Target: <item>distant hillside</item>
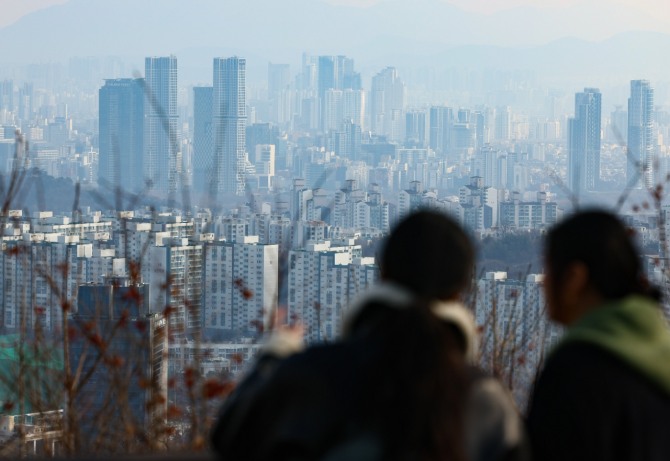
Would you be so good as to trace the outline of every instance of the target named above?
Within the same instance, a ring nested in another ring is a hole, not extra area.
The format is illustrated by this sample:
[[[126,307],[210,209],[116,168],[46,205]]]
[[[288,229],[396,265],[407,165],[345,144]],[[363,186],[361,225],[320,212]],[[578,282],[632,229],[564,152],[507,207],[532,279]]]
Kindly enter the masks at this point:
[[[479,243],[477,263],[477,270],[482,272],[499,271],[507,271],[510,278],[524,279],[525,276],[531,273],[541,273],[543,269],[542,254],[541,250],[542,238],[539,233],[521,233],[506,235],[499,239],[489,237],[485,238]],[[478,273],[477,277],[483,274]]]
[[[94,210],[107,210],[115,208],[117,197],[106,188],[94,189],[82,187],[78,190],[72,180],[64,178],[55,178],[37,169],[32,169],[26,173],[22,182],[19,191],[11,203],[11,209],[20,209],[27,213],[38,211],[53,211],[57,213],[71,213],[74,208],[81,209],[89,207]],[[123,197],[120,204],[122,209],[139,207],[145,205],[151,205],[158,206],[162,204],[156,201],[152,202],[150,197],[143,196],[139,199],[134,199],[130,197]],[[2,183],[4,187],[6,178],[2,177]],[[134,207],[129,206],[132,203]]]

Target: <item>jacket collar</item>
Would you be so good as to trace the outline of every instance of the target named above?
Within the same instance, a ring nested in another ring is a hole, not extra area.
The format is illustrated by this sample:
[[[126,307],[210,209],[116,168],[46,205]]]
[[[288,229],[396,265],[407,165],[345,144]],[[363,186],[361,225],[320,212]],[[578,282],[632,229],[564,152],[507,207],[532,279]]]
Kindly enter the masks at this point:
[[[351,334],[353,325],[366,306],[373,302],[384,305],[391,309],[406,309],[415,297],[410,291],[396,284],[388,283],[383,283],[373,287],[362,295],[357,301],[353,303],[345,318],[343,329],[343,337]],[[472,313],[465,305],[458,301],[445,301],[433,300],[431,304],[431,310],[436,317],[455,326],[462,334],[466,344],[466,359],[468,363],[475,364],[477,359],[479,343],[476,325]]]
[[[585,342],[605,350],[629,365],[670,395],[670,368],[666,365],[670,355],[670,330],[658,304],[649,298],[633,295],[622,299],[606,303],[583,316],[576,324],[570,327],[556,349],[560,349],[565,345],[577,342]]]

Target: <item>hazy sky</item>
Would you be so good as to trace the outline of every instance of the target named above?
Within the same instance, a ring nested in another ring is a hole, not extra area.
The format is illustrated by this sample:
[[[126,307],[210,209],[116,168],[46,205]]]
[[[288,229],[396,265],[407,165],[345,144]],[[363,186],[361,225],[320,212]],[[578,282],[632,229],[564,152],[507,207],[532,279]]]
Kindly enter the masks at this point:
[[[617,4],[632,6],[653,14],[657,19],[670,21],[670,8],[667,8],[667,0],[443,0],[465,10],[482,13],[489,13],[517,7],[526,6],[553,8],[561,8],[580,3],[601,5],[605,8]],[[0,28],[12,23],[29,13],[49,6],[65,3],[69,0],[0,0]],[[409,9],[413,0],[323,0],[333,4],[344,5],[351,5],[364,7],[387,1],[406,2]]]
[[[499,11],[518,7],[529,6],[547,8],[561,8],[580,3],[593,4],[600,4],[604,6],[615,4],[621,4],[634,6],[647,11],[670,18],[670,12],[666,11],[668,9],[666,0],[443,0],[447,3],[450,3],[468,11],[483,13],[493,13]],[[341,5],[368,6],[386,1],[406,1],[409,8],[412,0],[327,0],[329,3]]]
[[[0,27],[3,27],[12,23],[19,19],[23,16],[37,10],[53,5],[61,4],[67,2],[67,0],[0,0]]]

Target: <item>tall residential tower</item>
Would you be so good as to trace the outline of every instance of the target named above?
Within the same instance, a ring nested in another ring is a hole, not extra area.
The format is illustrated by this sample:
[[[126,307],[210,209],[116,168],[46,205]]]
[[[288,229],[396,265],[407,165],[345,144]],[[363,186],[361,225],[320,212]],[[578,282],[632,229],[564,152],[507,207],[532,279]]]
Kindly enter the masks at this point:
[[[214,137],[214,158],[212,168],[212,177],[209,189],[213,198],[217,193],[243,195],[245,191],[245,134],[247,120],[246,103],[246,60],[238,57],[214,58],[213,83],[213,115]]]
[[[575,117],[569,119],[568,142],[569,151],[568,174],[568,186],[573,194],[577,195],[581,192],[597,190],[600,179],[601,118],[601,94],[599,90],[594,88],[585,88],[584,91],[575,95]]]
[[[372,82],[370,99],[371,113],[371,130],[377,134],[386,135],[390,141],[402,141],[404,99],[405,95],[405,86],[403,82],[399,77],[397,71],[394,67],[387,67],[372,78]]]
[[[629,184],[638,184],[648,188],[653,186],[654,178],[653,159],[655,148],[653,136],[654,104],[654,91],[648,80],[632,80],[631,85],[631,93],[628,102],[628,138],[627,142],[628,156],[627,180]]]
[[[213,87],[209,86],[205,87],[194,87],[194,125],[193,158],[194,171],[193,180],[193,189],[197,192],[206,192],[211,181],[211,168],[214,156],[213,119]]]
[[[152,183],[152,190],[159,194],[174,197],[180,186],[180,178],[182,167],[178,123],[177,98],[177,59],[173,56],[168,57],[149,57],[145,59],[145,78],[146,86],[145,90],[144,157],[144,177]]]
[[[105,81],[105,85],[99,90],[99,180],[102,186],[114,190],[120,190],[126,192],[139,192],[144,186],[143,167],[144,117],[144,82],[140,79],[116,79]]]

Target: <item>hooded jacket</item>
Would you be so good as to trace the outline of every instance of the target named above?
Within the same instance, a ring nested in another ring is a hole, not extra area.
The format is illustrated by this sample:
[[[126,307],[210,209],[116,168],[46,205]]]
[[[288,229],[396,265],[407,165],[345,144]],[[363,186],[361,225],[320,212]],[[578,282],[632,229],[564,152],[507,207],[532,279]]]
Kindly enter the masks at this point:
[[[376,348],[371,331],[378,320],[408,306],[413,299],[410,293],[395,285],[383,284],[372,289],[350,308],[344,323],[342,339],[332,344],[312,347],[302,352],[302,339],[276,332],[270,337],[255,367],[225,404],[211,436],[212,446],[225,460],[252,459],[384,459],[383,450],[375,436],[358,427],[350,415],[360,414],[361,398],[365,400],[366,392],[361,393],[362,382],[359,378],[369,362],[385,352]],[[527,456],[522,424],[510,396],[498,382],[473,368],[464,424],[465,444],[469,459],[473,461],[526,460]],[[429,307],[438,318],[455,326],[464,339],[466,360],[473,364],[477,356],[477,333],[472,313],[459,302],[434,302]]]
[[[548,460],[670,460],[670,347],[670,331],[657,303],[642,296],[631,296],[621,300],[607,303],[585,315],[567,331],[564,337],[550,356],[536,386],[529,413],[528,428],[535,459]]]

